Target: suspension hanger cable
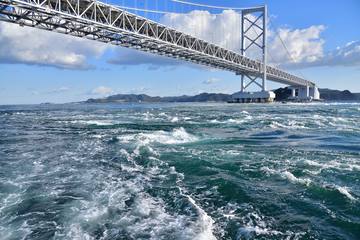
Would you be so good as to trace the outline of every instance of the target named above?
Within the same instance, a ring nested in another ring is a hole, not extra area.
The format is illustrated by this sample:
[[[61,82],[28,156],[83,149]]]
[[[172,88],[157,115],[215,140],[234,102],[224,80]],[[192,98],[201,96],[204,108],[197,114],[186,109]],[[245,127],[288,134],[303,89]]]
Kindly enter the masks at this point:
[[[279,39],[282,45],[290,59],[293,63],[297,63],[296,61],[290,52],[283,39],[280,35],[278,31],[275,30],[275,33],[276,35]],[[301,76],[301,77],[305,79],[305,77],[301,70],[300,69],[296,70],[298,71]],[[278,29],[275,25],[271,20],[271,19],[268,20],[269,24],[272,24],[275,28],[276,29]]]

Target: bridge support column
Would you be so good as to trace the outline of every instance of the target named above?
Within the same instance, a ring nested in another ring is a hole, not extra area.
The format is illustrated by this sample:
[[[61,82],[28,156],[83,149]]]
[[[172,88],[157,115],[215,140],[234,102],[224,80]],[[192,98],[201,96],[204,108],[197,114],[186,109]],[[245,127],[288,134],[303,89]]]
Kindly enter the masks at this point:
[[[305,102],[307,101],[320,100],[320,95],[317,86],[291,86],[291,95],[289,98],[289,100],[294,101]]]
[[[271,102],[275,99],[275,95],[272,91],[267,91],[266,85],[267,77],[267,5],[261,7],[242,10],[241,31],[241,54],[245,57],[248,50],[253,47],[261,50],[262,60],[261,66],[259,68],[259,72],[255,73],[239,73],[236,75],[241,75],[241,91],[233,95],[233,102],[238,102],[242,103],[249,102]],[[253,85],[258,87],[262,90],[258,92],[247,92],[246,90]],[[256,33],[257,36],[253,37],[253,33]],[[245,79],[248,79],[247,84]],[[257,31],[260,30],[260,33]]]
[[[296,94],[295,88],[291,88],[291,98],[295,98]]]

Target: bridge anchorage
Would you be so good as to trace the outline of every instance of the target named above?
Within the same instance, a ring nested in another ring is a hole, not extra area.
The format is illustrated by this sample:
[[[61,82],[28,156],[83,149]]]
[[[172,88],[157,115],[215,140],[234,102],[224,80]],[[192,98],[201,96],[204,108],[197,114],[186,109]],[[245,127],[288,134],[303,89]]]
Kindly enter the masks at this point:
[[[292,89],[292,99],[303,100],[319,99],[319,93],[314,83],[274,67],[267,65],[267,6],[246,9],[242,9],[241,38],[241,52],[238,53],[162,24],[158,22],[130,12],[125,10],[131,8],[115,6],[95,0],[0,0],[0,21],[3,21],[60,33],[125,47],[183,60],[233,72],[241,77],[241,91],[233,95],[233,102],[271,102],[275,97],[274,93],[267,90],[266,85],[267,80],[289,85]],[[255,60],[247,56],[250,46],[260,49],[262,56],[262,61]],[[258,86],[261,90],[257,92],[245,92],[252,85]],[[257,33],[255,38],[250,34],[250,30]],[[188,3],[183,1],[171,0],[175,2]]]

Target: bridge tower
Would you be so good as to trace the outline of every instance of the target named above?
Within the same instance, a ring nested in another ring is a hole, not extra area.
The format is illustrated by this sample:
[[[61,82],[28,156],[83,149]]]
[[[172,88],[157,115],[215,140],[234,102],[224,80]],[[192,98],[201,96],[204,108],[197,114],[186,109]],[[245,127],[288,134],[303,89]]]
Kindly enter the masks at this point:
[[[259,71],[257,74],[242,72],[236,74],[241,76],[241,91],[233,95],[233,100],[236,102],[272,102],[276,95],[272,92],[267,90],[266,86],[267,76],[266,65],[267,67],[267,6],[265,5],[260,7],[244,9],[241,12],[241,55],[246,56],[249,51],[256,50],[261,53],[262,61],[258,63],[260,64]],[[252,92],[246,91],[251,85],[255,85],[261,89],[259,92]]]

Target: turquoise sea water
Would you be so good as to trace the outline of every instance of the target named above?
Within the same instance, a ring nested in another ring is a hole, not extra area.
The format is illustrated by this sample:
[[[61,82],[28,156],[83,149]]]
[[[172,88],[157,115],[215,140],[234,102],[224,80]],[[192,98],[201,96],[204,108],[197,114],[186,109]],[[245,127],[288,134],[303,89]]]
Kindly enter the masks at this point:
[[[150,104],[87,105],[83,104],[16,106],[0,106],[0,239],[213,239],[360,239],[360,104],[320,103],[312,104]]]

